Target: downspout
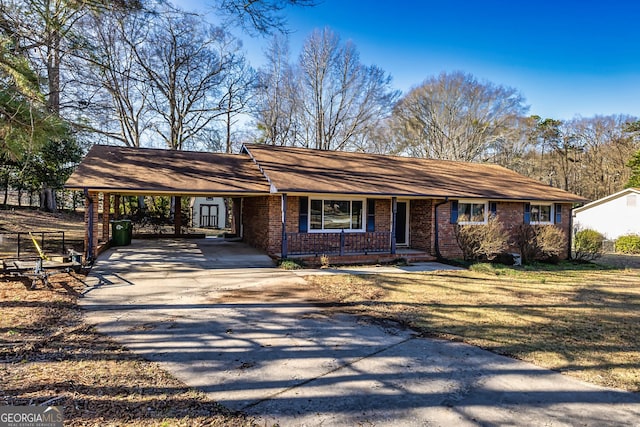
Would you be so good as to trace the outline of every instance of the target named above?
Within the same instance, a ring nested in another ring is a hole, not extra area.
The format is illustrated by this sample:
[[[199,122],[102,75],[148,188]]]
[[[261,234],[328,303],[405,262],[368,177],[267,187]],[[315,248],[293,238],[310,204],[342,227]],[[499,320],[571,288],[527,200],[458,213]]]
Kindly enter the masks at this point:
[[[445,204],[449,202],[448,195],[444,201],[435,204],[434,209],[434,221],[435,225],[434,226],[435,242],[434,247],[437,259],[440,260],[444,260],[440,252],[439,243],[439,236],[438,213],[438,207]]]
[[[287,221],[287,194],[283,193],[281,196],[281,220],[282,224],[281,237],[281,258],[286,259],[288,255],[287,250],[288,246],[287,239],[286,227]]]

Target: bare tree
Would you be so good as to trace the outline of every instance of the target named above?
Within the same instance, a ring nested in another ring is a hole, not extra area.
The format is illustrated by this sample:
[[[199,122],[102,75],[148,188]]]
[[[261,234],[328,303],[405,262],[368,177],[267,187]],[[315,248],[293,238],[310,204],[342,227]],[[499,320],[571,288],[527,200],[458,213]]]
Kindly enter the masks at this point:
[[[229,62],[229,66],[221,86],[223,96],[220,101],[220,108],[223,112],[222,119],[224,126],[225,143],[224,146],[226,154],[233,152],[234,131],[239,123],[241,115],[251,110],[251,105],[254,100],[255,89],[257,82],[257,76],[255,71],[248,63],[246,59],[243,55],[236,55],[232,54]]]
[[[316,0],[218,0],[212,2],[216,5],[232,19],[250,32],[256,32],[260,34],[271,34],[275,31],[283,32],[286,31],[286,20],[283,14],[284,9],[289,6],[312,6],[316,4]]]
[[[591,200],[597,199],[623,189],[629,177],[630,171],[626,166],[629,159],[635,151],[639,149],[640,145],[633,135],[625,131],[628,124],[636,121],[635,117],[620,115],[598,116],[590,118],[578,118],[570,121],[566,124],[583,149],[575,171],[575,187],[569,189]]]
[[[489,82],[480,82],[472,75],[459,72],[449,73],[430,78],[404,96],[396,106],[393,115],[393,126],[401,145],[401,150],[413,156],[466,161],[490,160],[497,147],[504,142],[517,137],[518,122],[527,110],[523,98],[516,89],[495,85]]]
[[[258,121],[258,127],[262,134],[262,139],[265,143],[273,145],[295,145],[297,129],[295,116],[298,108],[297,84],[293,68],[290,63],[288,41],[286,36],[275,34],[265,52],[267,64],[259,70],[256,91],[256,102],[255,115]]]
[[[299,89],[301,110],[299,118],[304,128],[309,129],[309,133],[300,135],[305,146],[326,150],[337,150],[352,149],[363,135],[367,134],[378,121],[389,113],[392,105],[398,97],[398,92],[391,89],[391,78],[382,70],[375,66],[366,66],[361,63],[355,45],[349,41],[343,44],[338,35],[326,27],[324,30],[315,30],[304,44],[299,62],[300,84]]]
[[[74,69],[76,92],[75,97],[78,104],[78,111],[75,121],[79,127],[85,131],[99,134],[107,138],[108,142],[115,141],[133,147],[140,147],[143,143],[143,136],[150,125],[148,98],[149,90],[143,70],[139,65],[133,50],[130,46],[140,46],[148,40],[147,22],[150,16],[145,12],[132,13],[128,11],[115,10],[107,12],[101,11],[88,14],[83,22],[87,47],[77,60],[84,62]]]
[[[220,107],[221,89],[226,73],[232,61],[232,55],[238,48],[237,43],[220,28],[207,23],[199,16],[178,11],[165,9],[159,16],[149,22],[149,38],[144,45],[130,45],[150,87],[149,107],[159,118],[151,125],[169,148],[180,150],[188,143],[195,143],[200,133],[212,125],[213,121],[224,112]]]

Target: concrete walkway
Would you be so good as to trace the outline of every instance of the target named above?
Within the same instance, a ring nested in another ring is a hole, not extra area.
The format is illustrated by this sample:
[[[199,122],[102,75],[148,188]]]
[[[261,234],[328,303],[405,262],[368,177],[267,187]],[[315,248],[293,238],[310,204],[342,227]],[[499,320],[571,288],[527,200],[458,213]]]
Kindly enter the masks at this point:
[[[308,301],[303,273],[262,267],[242,268],[242,259],[236,258],[236,268],[210,268],[212,245],[177,240],[172,244],[152,243],[113,250],[101,257],[91,273],[92,286],[82,300],[88,321],[143,357],[158,362],[186,384],[200,388],[211,398],[232,409],[245,411],[266,425],[277,423],[283,426],[358,425],[396,426],[453,425],[530,425],[535,426],[594,425],[640,425],[640,395],[590,385],[553,372],[460,343],[422,338],[395,324],[374,322],[349,315],[331,315]],[[218,265],[232,265],[229,260],[217,259]],[[235,247],[236,254],[249,248]],[[183,255],[171,254],[179,249]]]

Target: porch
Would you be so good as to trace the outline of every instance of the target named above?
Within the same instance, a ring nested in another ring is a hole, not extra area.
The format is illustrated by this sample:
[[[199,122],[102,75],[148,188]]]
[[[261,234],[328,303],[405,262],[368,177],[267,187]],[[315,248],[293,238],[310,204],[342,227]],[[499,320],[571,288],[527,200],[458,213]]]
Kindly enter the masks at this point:
[[[298,233],[290,232],[284,233],[283,253],[277,255],[281,258],[289,258],[301,260],[310,265],[319,265],[323,256],[327,256],[332,264],[375,263],[388,263],[400,259],[410,262],[420,262],[433,261],[437,259],[426,251],[402,246],[396,247],[391,231],[371,232],[347,232],[343,230],[338,233]]]

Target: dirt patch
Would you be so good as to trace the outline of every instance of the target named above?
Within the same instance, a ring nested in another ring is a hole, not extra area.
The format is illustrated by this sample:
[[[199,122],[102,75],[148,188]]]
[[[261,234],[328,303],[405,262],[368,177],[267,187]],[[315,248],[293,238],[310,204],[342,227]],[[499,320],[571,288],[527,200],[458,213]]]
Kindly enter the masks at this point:
[[[158,364],[145,361],[84,323],[75,299],[84,287],[82,282],[64,274],[51,277],[52,287],[29,290],[30,285],[8,277],[0,277],[0,405],[54,405],[63,407],[66,425],[75,426],[90,425],[245,426],[255,425],[252,419],[230,411],[210,400],[201,392],[189,388],[161,369]]]
[[[235,289],[224,292],[223,294],[209,300],[212,303],[241,303],[245,302],[254,303],[259,302],[264,303],[272,301],[283,302],[291,302],[295,301],[312,303],[321,301],[314,289],[306,284],[302,279],[291,281],[284,280],[258,286],[253,286],[242,289]]]

